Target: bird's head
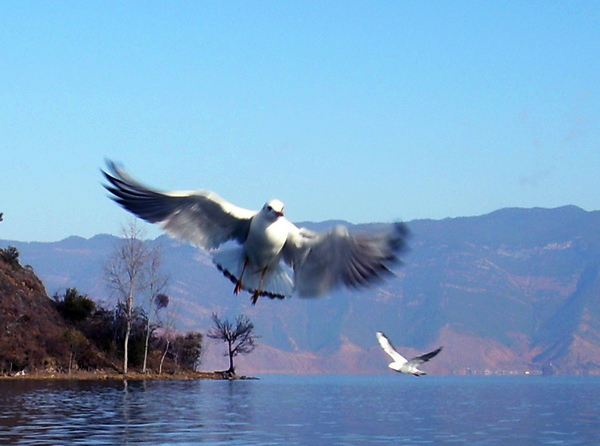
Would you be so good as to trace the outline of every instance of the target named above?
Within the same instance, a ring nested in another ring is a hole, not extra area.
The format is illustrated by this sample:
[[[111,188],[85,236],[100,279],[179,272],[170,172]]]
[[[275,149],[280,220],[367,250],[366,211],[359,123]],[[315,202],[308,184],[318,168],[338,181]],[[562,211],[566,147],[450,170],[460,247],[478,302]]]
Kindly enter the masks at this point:
[[[276,199],[274,199],[269,201],[263,206],[262,211],[264,213],[268,216],[270,220],[274,221],[283,216],[284,214],[283,209],[284,211],[284,206],[282,202]]]

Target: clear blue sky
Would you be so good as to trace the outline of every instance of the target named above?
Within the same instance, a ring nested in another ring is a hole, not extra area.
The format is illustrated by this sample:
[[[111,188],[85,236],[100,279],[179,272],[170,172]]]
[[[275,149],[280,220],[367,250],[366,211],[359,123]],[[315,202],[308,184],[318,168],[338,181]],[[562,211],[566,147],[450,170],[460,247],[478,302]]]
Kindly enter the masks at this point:
[[[269,198],[280,198],[286,205],[287,216],[294,221],[344,219],[353,223],[479,215],[504,207],[556,207],[572,203],[587,210],[600,210],[600,3],[596,1],[451,1],[260,1],[256,2],[202,1],[73,1],[47,2],[5,1],[0,3],[0,205],[6,219],[0,225],[0,238],[24,241],[56,241],[71,235],[117,234],[129,215],[107,198],[99,171],[106,157],[121,162],[131,175],[146,184],[164,190],[208,189],[243,207],[258,209]]]

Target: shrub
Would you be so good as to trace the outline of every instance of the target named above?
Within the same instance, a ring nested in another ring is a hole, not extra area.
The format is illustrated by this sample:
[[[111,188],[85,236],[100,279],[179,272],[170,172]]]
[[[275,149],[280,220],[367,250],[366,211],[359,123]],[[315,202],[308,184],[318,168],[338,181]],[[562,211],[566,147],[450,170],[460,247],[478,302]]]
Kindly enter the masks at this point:
[[[10,265],[14,267],[20,266],[18,258],[19,258],[19,253],[16,247],[12,246],[9,247],[5,249],[0,249],[0,257],[1,257]]]
[[[200,365],[202,350],[202,341],[203,337],[201,333],[187,333],[185,336],[181,335],[177,336],[173,346],[173,350],[175,354],[175,358],[177,362],[183,369],[194,370]]]
[[[62,297],[57,294],[54,295],[54,299],[56,307],[60,314],[66,319],[77,322],[89,319],[96,309],[96,305],[94,301],[86,296],[81,294],[74,288],[68,288]]]

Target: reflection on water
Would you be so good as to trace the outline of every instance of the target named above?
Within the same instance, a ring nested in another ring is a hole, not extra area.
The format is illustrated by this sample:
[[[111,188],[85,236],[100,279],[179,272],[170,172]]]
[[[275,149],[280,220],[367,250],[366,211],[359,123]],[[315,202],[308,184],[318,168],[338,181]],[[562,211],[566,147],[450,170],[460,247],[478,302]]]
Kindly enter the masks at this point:
[[[600,443],[600,429],[598,424],[600,380],[593,378],[452,378],[430,377],[423,379],[392,376],[355,377],[265,377],[259,381],[27,381],[0,381],[0,444],[221,444],[228,445],[269,444],[278,445],[311,444],[533,444],[583,445]]]
[[[0,441],[9,444],[58,444],[64,442],[86,444],[123,444],[146,442],[155,444],[168,443],[230,443],[243,435],[251,426],[250,398],[252,387],[250,381],[104,381],[100,382],[84,381],[0,381],[0,393],[3,403],[0,413]]]

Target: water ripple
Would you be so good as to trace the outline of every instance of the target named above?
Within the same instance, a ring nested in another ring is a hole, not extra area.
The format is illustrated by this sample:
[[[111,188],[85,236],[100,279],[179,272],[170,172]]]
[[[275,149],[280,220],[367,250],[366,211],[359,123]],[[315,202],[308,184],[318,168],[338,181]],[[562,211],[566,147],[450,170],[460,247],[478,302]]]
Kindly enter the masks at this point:
[[[600,443],[600,432],[597,426],[599,380],[592,378],[444,378],[432,377],[420,380],[394,376],[354,377],[279,377],[269,376],[257,381],[159,381],[139,382],[0,381],[0,443],[29,445],[54,444],[154,444],[265,445],[460,444],[485,445],[506,444],[583,445]]]

